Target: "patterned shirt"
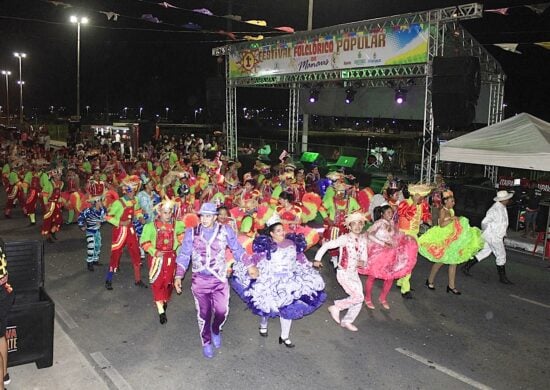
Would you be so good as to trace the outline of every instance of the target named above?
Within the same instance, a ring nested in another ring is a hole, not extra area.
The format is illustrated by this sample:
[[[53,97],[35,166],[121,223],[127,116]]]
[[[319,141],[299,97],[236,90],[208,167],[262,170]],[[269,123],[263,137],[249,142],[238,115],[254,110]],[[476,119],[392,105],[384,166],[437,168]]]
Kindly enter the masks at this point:
[[[100,208],[99,210],[92,206],[82,211],[79,216],[77,223],[80,228],[84,227],[86,228],[86,232],[92,234],[99,230],[102,222],[105,222],[105,217],[107,213],[107,209],[104,207]]]

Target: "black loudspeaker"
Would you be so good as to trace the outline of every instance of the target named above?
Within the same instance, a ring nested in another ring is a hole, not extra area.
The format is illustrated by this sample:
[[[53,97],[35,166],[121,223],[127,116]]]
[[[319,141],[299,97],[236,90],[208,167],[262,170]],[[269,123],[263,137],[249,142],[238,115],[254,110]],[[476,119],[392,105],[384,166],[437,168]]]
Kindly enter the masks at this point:
[[[206,79],[206,93],[207,109],[209,117],[216,123],[221,123],[225,121],[225,79],[221,77],[211,77]]]
[[[435,125],[445,127],[466,127],[470,125],[475,118],[475,110],[479,96],[481,83],[479,58],[470,56],[468,57],[435,57],[433,63],[432,100],[432,105]]]

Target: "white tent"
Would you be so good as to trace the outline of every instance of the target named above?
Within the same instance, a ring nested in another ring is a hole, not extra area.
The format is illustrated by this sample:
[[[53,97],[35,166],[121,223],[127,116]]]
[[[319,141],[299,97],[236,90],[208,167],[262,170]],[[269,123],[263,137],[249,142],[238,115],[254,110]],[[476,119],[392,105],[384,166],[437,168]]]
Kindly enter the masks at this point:
[[[550,171],[550,123],[546,122],[527,113],[523,113],[449,141],[441,145],[440,152],[440,160],[447,161],[497,166],[546,171]]]

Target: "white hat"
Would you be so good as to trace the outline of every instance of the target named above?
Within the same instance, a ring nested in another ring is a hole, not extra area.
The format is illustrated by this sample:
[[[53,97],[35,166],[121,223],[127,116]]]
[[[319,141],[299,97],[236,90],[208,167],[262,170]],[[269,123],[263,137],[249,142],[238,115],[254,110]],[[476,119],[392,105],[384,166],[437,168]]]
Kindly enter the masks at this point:
[[[510,199],[511,198],[514,196],[514,192],[509,192],[505,190],[502,190],[497,192],[497,196],[492,199],[496,202],[498,202]]]

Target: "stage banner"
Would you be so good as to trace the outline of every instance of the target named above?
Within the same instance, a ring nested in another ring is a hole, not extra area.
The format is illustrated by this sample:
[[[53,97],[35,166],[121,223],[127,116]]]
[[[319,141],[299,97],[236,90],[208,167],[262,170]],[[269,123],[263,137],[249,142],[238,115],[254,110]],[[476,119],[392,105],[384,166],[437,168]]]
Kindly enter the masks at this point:
[[[367,31],[364,26],[345,30],[333,35],[319,34],[296,40],[286,39],[281,39],[272,43],[273,39],[267,40],[264,44],[257,42],[242,46],[237,50],[229,54],[230,78],[253,77],[336,70],[406,64],[423,63],[427,62],[429,33],[427,24],[413,24],[394,26]]]

